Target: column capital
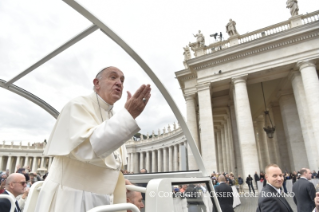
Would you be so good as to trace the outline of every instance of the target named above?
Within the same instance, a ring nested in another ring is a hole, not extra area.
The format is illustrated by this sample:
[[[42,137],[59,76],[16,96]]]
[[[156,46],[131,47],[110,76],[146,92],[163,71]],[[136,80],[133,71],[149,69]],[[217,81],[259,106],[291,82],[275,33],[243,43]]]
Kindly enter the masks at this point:
[[[184,97],[186,101],[195,100],[195,94],[184,94]]]
[[[209,90],[211,87],[211,83],[210,82],[206,82],[206,83],[199,84],[196,86],[197,90],[198,91],[202,91]]]
[[[246,83],[248,75],[249,74],[245,74],[245,75],[236,76],[231,78],[232,82],[232,84],[242,83]]]
[[[297,66],[301,71],[303,68],[310,67],[315,67],[316,61],[314,60],[305,60],[301,61],[299,61],[297,62]]]
[[[300,72],[295,70],[293,70],[289,72],[288,76],[288,80],[293,81],[295,77],[301,76]]]

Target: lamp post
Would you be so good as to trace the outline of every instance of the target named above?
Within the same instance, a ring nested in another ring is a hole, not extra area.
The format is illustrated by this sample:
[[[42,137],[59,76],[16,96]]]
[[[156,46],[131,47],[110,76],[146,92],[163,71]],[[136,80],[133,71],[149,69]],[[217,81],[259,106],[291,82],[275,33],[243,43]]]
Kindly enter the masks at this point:
[[[267,124],[267,116],[269,120],[269,121],[271,125],[272,126],[267,126],[263,128],[266,133],[268,137],[269,138],[273,138],[273,135],[275,131],[275,126],[273,126],[271,118],[269,112],[266,108],[265,96],[264,93],[263,84],[261,81],[261,86],[262,90],[264,103],[265,109],[264,114],[265,112],[265,120]]]

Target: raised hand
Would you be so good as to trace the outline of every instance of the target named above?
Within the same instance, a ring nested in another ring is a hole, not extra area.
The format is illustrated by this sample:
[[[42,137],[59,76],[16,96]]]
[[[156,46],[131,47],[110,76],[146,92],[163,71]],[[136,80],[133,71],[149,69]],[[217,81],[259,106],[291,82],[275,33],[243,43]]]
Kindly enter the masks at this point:
[[[128,96],[127,97],[127,101],[125,105],[125,107],[130,114],[131,114],[134,119],[140,115],[144,109],[148,102],[151,96],[151,89],[149,84],[147,85],[143,85],[137,90],[133,96],[131,94],[128,90],[127,92]]]

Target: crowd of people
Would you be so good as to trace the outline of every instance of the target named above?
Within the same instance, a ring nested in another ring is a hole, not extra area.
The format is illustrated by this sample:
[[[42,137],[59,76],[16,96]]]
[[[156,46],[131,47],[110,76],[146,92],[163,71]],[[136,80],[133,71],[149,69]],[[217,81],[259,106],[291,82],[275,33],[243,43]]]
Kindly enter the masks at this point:
[[[231,186],[236,186],[237,189],[239,193],[244,192],[243,189],[244,181],[240,174],[237,179],[233,173],[233,172],[228,173],[224,172],[220,173],[215,173],[215,172],[211,174],[211,178],[214,186],[215,187],[219,184],[218,180],[218,176],[224,175],[227,184]],[[258,184],[257,182],[259,181],[265,186],[267,182],[265,178],[265,176],[264,172],[260,172],[259,175],[256,171],[253,177],[249,174],[246,178],[245,183],[248,185],[249,191],[255,193],[255,190],[258,190]],[[290,173],[288,172],[283,173],[283,192],[288,193],[286,186],[286,180],[292,180],[292,183],[295,183],[300,177],[301,176],[300,171],[294,171]],[[319,179],[319,170],[317,173],[314,169],[311,175],[311,179]],[[319,185],[317,185],[316,188],[318,187],[318,192],[319,190]],[[255,182],[255,186],[254,184],[253,182]]]
[[[304,168],[299,171],[295,171],[291,173],[286,172],[282,172],[280,168],[276,164],[272,164],[265,167],[265,172],[255,173],[254,176],[248,175],[245,182],[247,184],[250,194],[252,191],[255,195],[255,190],[260,190],[257,211],[293,211],[287,201],[282,199],[284,195],[289,193],[286,187],[286,180],[292,180],[292,185],[293,199],[298,208],[298,212],[303,211],[307,211],[311,212],[316,207],[318,207],[317,211],[319,211],[319,182],[316,186],[308,180],[315,179],[319,179],[319,172],[313,171],[312,173],[308,168]],[[217,193],[220,189],[220,183],[223,187],[224,192],[226,187],[235,186],[240,194],[243,190],[244,179],[239,175],[236,179],[232,172],[228,173],[222,172],[224,173],[215,173],[211,174],[211,178]],[[258,188],[258,182],[262,182],[262,188]],[[229,207],[226,211],[232,211]],[[230,200],[228,206],[232,205]],[[220,177],[222,180],[223,184],[221,184]],[[283,202],[284,206],[280,204]],[[317,192],[317,198],[316,195],[316,190]],[[222,204],[221,206],[223,210]]]
[[[23,211],[26,200],[28,196],[30,187],[36,182],[40,181],[44,181],[48,174],[48,173],[42,176],[38,173],[31,171],[29,167],[27,166],[20,168],[20,165],[17,165],[15,173],[10,174],[10,170],[8,169],[5,171],[0,172],[0,177],[1,181],[0,188],[0,194],[8,194],[16,199],[16,207],[19,212]],[[5,199],[0,199],[0,211],[3,212],[9,211],[11,206]]]

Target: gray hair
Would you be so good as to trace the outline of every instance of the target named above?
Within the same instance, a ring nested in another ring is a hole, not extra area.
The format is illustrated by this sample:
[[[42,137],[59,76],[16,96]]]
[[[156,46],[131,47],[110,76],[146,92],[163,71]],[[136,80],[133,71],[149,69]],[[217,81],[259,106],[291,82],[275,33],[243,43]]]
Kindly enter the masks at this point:
[[[102,75],[103,71],[111,67],[112,66],[107,66],[109,67],[106,67],[102,69],[99,71],[94,79],[102,80],[100,79],[102,79]],[[93,89],[96,93],[96,91],[95,86],[94,84]]]

